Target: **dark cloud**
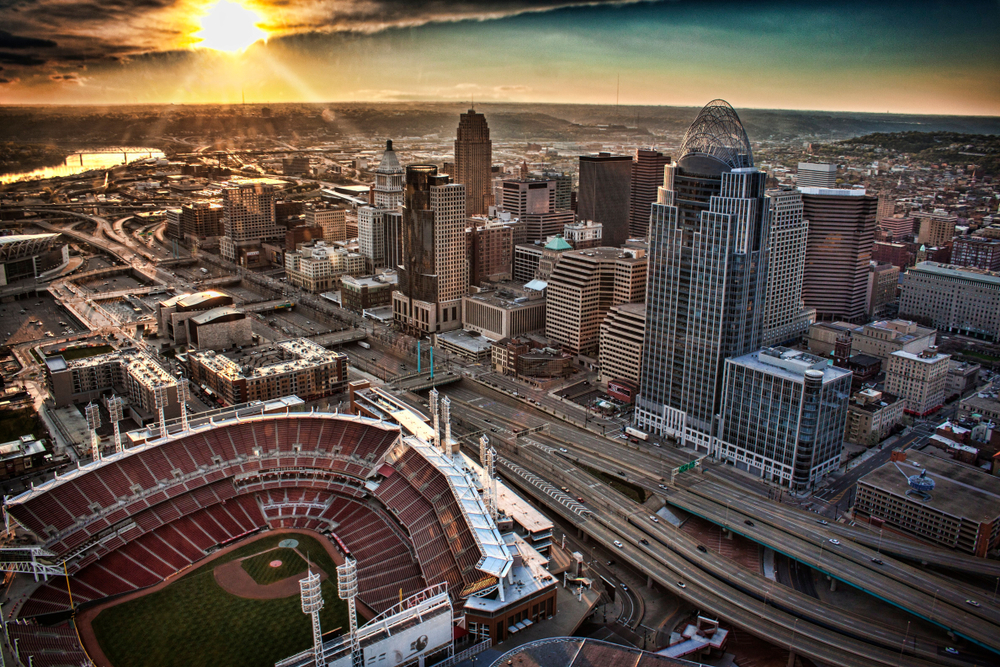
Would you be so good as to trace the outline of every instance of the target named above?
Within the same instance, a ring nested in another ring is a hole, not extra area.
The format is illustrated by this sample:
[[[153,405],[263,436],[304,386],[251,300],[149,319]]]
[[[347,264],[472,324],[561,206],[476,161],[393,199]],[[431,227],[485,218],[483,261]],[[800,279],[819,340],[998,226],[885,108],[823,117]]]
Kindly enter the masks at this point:
[[[9,49],[48,48],[53,48],[57,46],[57,43],[51,40],[15,35],[5,31],[0,30],[0,48]]]
[[[54,81],[75,82],[79,82],[80,79],[76,73],[58,74],[59,73],[49,75],[49,78]]]
[[[5,52],[0,52],[0,63],[22,66],[36,66],[45,64],[47,61],[33,55]]]
[[[4,78],[0,78],[0,85],[5,84],[10,84],[17,83],[20,79],[16,78],[12,79]]]

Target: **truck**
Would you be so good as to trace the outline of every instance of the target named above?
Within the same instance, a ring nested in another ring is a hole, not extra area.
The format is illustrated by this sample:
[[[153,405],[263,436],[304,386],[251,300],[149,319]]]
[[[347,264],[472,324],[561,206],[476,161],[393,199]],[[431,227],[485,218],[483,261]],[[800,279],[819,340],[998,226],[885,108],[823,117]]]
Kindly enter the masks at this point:
[[[367,342],[363,341],[361,341],[357,344],[361,347],[365,349],[371,349],[371,345]]]
[[[637,439],[645,441],[649,438],[648,434],[637,429],[630,427],[626,427],[625,431],[628,435],[632,436]]]

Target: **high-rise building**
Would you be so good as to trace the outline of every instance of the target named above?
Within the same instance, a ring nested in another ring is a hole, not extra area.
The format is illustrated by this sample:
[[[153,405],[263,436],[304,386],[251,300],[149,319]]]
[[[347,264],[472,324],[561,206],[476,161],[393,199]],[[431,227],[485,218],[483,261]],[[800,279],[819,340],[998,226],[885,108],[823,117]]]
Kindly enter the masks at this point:
[[[632,167],[629,220],[629,233],[632,238],[643,238],[647,237],[650,217],[651,205],[657,201],[657,191],[663,182],[664,167],[670,162],[670,156],[654,150],[637,149]]]
[[[891,263],[870,262],[866,310],[869,318],[882,318],[892,315],[896,309],[900,269]]]
[[[1000,274],[979,269],[964,268],[932,262],[921,262],[907,271],[902,278],[902,289],[899,302],[899,314],[929,322],[938,329],[993,341],[1000,341]]]
[[[769,190],[766,195],[770,218],[768,270],[762,345],[770,346],[789,341],[806,333],[815,316],[815,311],[806,308],[802,300],[802,286],[806,249],[808,222],[804,219],[801,194],[795,189]]]
[[[485,116],[470,109],[467,113],[461,115],[455,145],[455,167],[454,182],[466,186],[467,203],[466,208],[469,215],[486,213],[487,209],[492,203],[491,183],[492,179],[492,144]]]
[[[895,213],[895,201],[890,195],[890,193],[883,191],[878,194],[877,220],[880,220],[894,217]]]
[[[955,229],[957,222],[957,216],[951,215],[939,210],[932,213],[913,212],[913,216],[917,219],[919,227],[917,242],[930,247],[938,247],[951,244],[955,234]]]
[[[836,188],[837,165],[831,164],[803,163],[798,163],[796,185],[800,188],[807,187],[811,187],[831,189]]]
[[[399,162],[389,140],[379,166],[375,171],[374,201],[372,206],[363,206],[358,209],[358,228],[359,250],[367,259],[371,272],[381,268],[396,268],[402,261],[402,235],[401,231],[402,219],[400,212],[403,203],[404,191],[404,171]]]
[[[684,136],[678,161],[667,166],[657,203],[653,205],[648,242],[650,259],[646,298],[647,310],[640,389],[636,410],[637,426],[690,442],[705,451],[711,449],[721,402],[723,360],[759,349],[762,332],[766,282],[766,245],[768,237],[768,206],[764,194],[766,175],[754,167],[751,146],[737,114],[728,103],[717,99],[704,107]]]
[[[808,235],[802,293],[805,306],[816,309],[818,319],[858,322],[865,320],[869,265],[871,260],[876,222],[877,200],[861,189],[800,188],[804,207],[804,216],[808,223]]]
[[[196,239],[202,239],[224,235],[223,216],[223,206],[212,202],[203,201],[182,205],[179,214],[179,230],[182,238]]]
[[[512,272],[514,281],[520,283],[526,283],[534,279],[538,270],[540,262],[543,256],[544,246],[539,242],[528,244],[520,244],[515,246]]]
[[[470,284],[481,285],[485,282],[494,282],[508,280],[512,278],[513,254],[515,243],[515,229],[523,229],[523,224],[506,213],[501,213],[503,217],[487,218],[477,216],[469,219],[472,224],[467,230],[468,255],[470,267]]]
[[[264,259],[261,249],[261,242],[284,237],[285,229],[276,226],[274,206],[276,191],[274,184],[267,179],[255,179],[229,183],[223,190],[223,221],[224,235],[220,242],[220,249],[222,257],[227,260],[245,266],[252,266],[262,263]]]
[[[991,271],[1000,271],[1000,240],[981,237],[958,237],[953,242],[951,262],[955,266],[971,267]]]
[[[906,400],[905,413],[923,416],[935,411],[943,405],[951,356],[939,353],[937,347],[930,347],[919,353],[897,351],[890,354],[885,383],[886,390]]]
[[[642,303],[631,303],[611,307],[600,328],[599,359],[601,381],[626,380],[638,385],[641,369],[641,363],[645,323],[646,305]]]
[[[461,326],[461,299],[469,290],[469,268],[465,235],[466,223],[466,186],[452,183],[447,175],[438,174],[434,165],[411,165],[406,168],[406,185],[402,214],[403,260],[399,270],[399,290],[393,293],[394,320],[405,332],[420,335],[452,330]]]
[[[347,240],[347,211],[345,206],[323,202],[314,204],[305,209],[305,225],[312,227],[320,227],[323,231],[322,239],[328,243],[343,241]]]
[[[595,354],[598,348],[600,327],[611,307],[619,304],[640,302],[645,292],[647,257],[639,250],[613,248],[595,248],[587,250],[563,252],[547,280],[546,303],[545,336],[566,350],[578,354]]]
[[[718,453],[738,468],[797,491],[804,491],[817,485],[826,475],[839,467],[851,386],[851,371],[828,365],[827,359],[780,346],[726,360]]]
[[[556,189],[555,210],[571,210],[572,206],[572,175],[561,172],[545,171],[542,176],[548,180],[552,180],[556,181]]]
[[[547,213],[556,210],[557,188],[557,182],[553,180],[521,179],[508,179],[501,182],[500,187],[501,199],[499,203],[503,210],[509,212],[512,216],[520,218],[527,214]]]
[[[878,228],[894,241],[902,240],[913,236],[914,232],[914,218],[900,215],[895,215],[891,216],[878,218]]]
[[[629,219],[632,170],[632,158],[628,156],[614,155],[603,152],[596,155],[580,156],[579,161],[580,173],[577,213],[579,218],[602,223],[604,245],[611,247],[621,247],[629,238]]]

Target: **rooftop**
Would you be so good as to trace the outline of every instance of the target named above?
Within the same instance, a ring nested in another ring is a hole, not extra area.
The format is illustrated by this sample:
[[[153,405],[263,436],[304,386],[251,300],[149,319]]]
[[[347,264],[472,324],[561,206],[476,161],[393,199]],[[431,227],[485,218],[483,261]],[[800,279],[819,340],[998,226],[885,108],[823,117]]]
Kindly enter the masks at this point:
[[[501,535],[508,553],[521,556],[521,565],[511,565],[509,579],[504,582],[504,600],[470,596],[465,603],[465,609],[491,613],[514,604],[519,600],[530,596],[556,583],[556,578],[547,571],[547,559],[540,554],[522,538],[511,531]],[[513,584],[508,580],[513,578]]]
[[[762,372],[796,382],[803,382],[808,371],[818,371],[822,373],[824,383],[852,375],[851,371],[830,365],[826,359],[802,351],[780,347],[764,348],[756,352],[731,359],[727,359],[727,363],[738,364]]]
[[[217,319],[233,314],[242,315],[242,312],[231,306],[222,306],[201,313],[192,318],[193,322],[197,325],[203,325]]]
[[[892,352],[892,356],[903,358],[929,364],[939,362],[944,359],[950,359],[950,355],[939,353],[935,353],[931,355],[926,355],[923,353],[913,353],[900,350]],[[932,350],[937,348],[928,348]]]
[[[842,189],[823,188],[813,187],[800,187],[799,189],[803,194],[825,196],[854,197],[866,196],[866,191],[864,188]]]
[[[972,466],[909,449],[906,453],[907,461],[897,463],[889,462],[862,477],[859,481],[897,496],[904,496],[911,502],[918,503],[953,517],[967,519],[974,522],[995,521],[1000,515],[1000,479]],[[936,485],[929,500],[925,501],[916,495],[905,495],[910,488],[907,478],[913,475],[919,475],[925,469]]]
[[[462,329],[436,334],[438,339],[476,354],[487,353],[493,342],[489,339],[476,333],[467,331]]]
[[[949,278],[974,281],[996,286],[1000,286],[1000,273],[969,267],[961,267],[935,262],[928,261],[920,263],[909,269],[909,273],[924,273]]]
[[[193,308],[203,304],[213,299],[229,296],[222,292],[214,290],[208,290],[191,294],[183,295],[177,298],[176,305],[181,308]]]

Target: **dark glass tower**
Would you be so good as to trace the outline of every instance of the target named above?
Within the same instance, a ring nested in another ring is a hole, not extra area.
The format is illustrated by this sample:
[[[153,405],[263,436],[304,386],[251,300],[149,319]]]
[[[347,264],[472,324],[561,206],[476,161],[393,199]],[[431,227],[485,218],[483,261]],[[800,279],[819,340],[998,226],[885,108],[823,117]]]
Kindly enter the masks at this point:
[[[465,114],[461,114],[456,140],[454,145],[455,155],[455,167],[454,182],[466,185],[466,214],[471,215],[484,214],[492,203],[492,146],[489,129],[484,115],[471,109]]]
[[[685,441],[706,452],[711,449],[720,402],[724,359],[758,350],[761,340],[767,272],[768,209],[764,195],[765,175],[754,168],[751,146],[737,114],[728,103],[716,99],[701,111],[685,135],[678,160],[666,167],[664,181],[651,212],[647,290],[647,313],[640,388],[636,411],[636,426]]]

